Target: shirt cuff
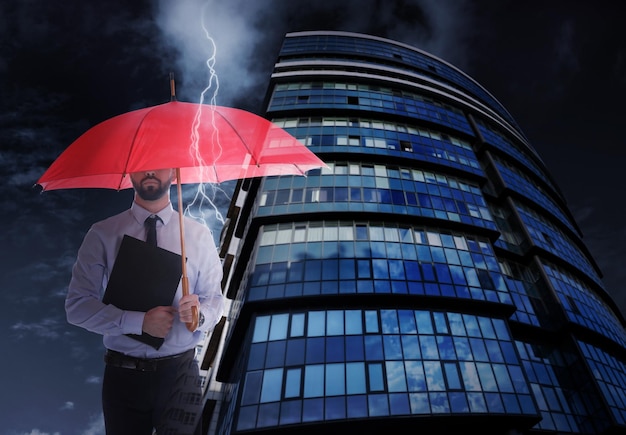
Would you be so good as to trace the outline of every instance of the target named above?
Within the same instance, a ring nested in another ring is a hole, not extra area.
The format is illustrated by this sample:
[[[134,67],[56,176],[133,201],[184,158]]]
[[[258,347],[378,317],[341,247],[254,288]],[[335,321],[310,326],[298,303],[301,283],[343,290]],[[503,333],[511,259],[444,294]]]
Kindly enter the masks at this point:
[[[142,329],[144,318],[146,313],[142,312],[132,311],[125,311],[122,318],[122,334],[135,334],[139,335],[143,333]]]

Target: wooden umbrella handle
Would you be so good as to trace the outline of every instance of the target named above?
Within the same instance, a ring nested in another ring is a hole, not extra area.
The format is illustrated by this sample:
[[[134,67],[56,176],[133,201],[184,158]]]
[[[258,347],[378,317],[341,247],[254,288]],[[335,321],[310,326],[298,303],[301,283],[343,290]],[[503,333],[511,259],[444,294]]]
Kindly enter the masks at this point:
[[[176,176],[178,200],[178,205],[181,249],[182,283],[182,295],[185,296],[189,294],[189,284],[186,267],[185,239],[184,238],[184,220],[182,204],[182,194],[180,174],[180,168],[176,168]],[[192,309],[192,321],[187,323],[186,324],[188,330],[192,332],[197,329],[199,322],[199,317],[198,308],[194,306]]]
[[[186,324],[188,330],[192,332],[198,328],[199,320],[199,316],[198,309],[195,305],[192,308],[192,321]],[[182,282],[182,292],[183,296],[188,295],[189,293],[189,286],[188,277],[183,273]]]

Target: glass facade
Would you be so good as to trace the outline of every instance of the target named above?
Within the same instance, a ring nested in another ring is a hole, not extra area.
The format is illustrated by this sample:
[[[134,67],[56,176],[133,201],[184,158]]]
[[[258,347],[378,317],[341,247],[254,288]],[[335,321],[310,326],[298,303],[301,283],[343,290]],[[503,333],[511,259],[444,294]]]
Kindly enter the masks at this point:
[[[293,118],[273,119],[274,123],[286,130],[307,146],[314,147],[320,152],[339,153],[374,154],[400,157],[443,165],[475,174],[483,174],[480,165],[470,144],[459,137],[443,133],[436,130],[404,123],[357,118],[324,117],[314,118],[306,117],[304,118]]]
[[[268,111],[309,110],[317,108],[343,110],[349,110],[355,108],[366,111],[371,114],[380,113],[409,116],[417,120],[435,122],[471,134],[471,128],[467,119],[458,108],[431,98],[422,94],[408,91],[396,92],[390,88],[362,84],[358,85],[342,82],[307,82],[288,85],[276,85],[269,104]]]
[[[325,161],[328,167],[299,176],[270,177],[242,183],[237,187],[222,237],[227,296],[232,300],[217,376],[223,387],[220,397],[212,402],[210,433],[316,433],[363,429],[398,430],[413,422],[442,434],[463,433],[468,425],[490,434],[533,433],[578,434],[626,432],[626,336],[624,318],[604,289],[599,269],[583,243],[581,234],[549,172],[506,109],[478,83],[453,66],[421,50],[378,37],[340,32],[303,32],[287,34],[268,87],[266,117],[293,135]]]
[[[536,413],[535,404],[517,352],[504,320],[455,312],[384,309],[353,309],[286,313],[260,316],[255,318],[248,362],[244,375],[240,411],[236,426],[238,430],[307,422],[320,422],[340,419],[411,415],[450,414],[481,414],[488,413],[513,414]]]
[[[491,245],[486,239],[460,233],[443,232],[439,229],[389,225],[373,222],[304,222],[274,225],[263,228],[254,263],[254,270],[249,276],[249,288],[245,295],[246,301],[299,296],[365,293],[400,294],[442,296],[512,304],[512,300]]]
[[[257,214],[262,215],[273,215],[287,213],[312,212],[318,210],[365,211],[399,213],[454,221],[496,230],[496,226],[478,184],[451,176],[404,167],[344,162],[328,162],[329,170],[323,170],[321,175],[308,174],[306,178],[293,179],[283,178],[264,179]]]

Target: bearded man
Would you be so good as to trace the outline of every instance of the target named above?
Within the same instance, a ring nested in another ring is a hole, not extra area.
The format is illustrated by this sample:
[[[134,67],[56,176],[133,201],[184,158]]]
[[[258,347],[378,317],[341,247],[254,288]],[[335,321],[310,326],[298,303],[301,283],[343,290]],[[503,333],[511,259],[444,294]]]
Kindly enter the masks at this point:
[[[175,169],[159,169],[130,174],[135,194],[130,209],[92,225],[85,236],[74,265],[65,304],[68,322],[103,336],[105,368],[102,391],[102,402],[107,434],[151,435],[156,428],[157,433],[195,434],[203,432],[199,424],[202,399],[198,381],[198,366],[195,357],[195,348],[206,332],[212,330],[222,316],[223,300],[221,289],[222,267],[211,231],[205,225],[185,216],[186,266],[189,283],[189,294],[183,297],[180,283],[171,305],[154,307],[146,312],[124,310],[102,301],[123,237],[127,235],[142,240],[146,239],[160,248],[179,254],[181,250],[179,218],[170,201],[170,187],[175,178]],[[145,334],[164,340],[158,349],[133,337]],[[192,322],[194,309],[200,313],[196,331],[189,331],[186,324]]]

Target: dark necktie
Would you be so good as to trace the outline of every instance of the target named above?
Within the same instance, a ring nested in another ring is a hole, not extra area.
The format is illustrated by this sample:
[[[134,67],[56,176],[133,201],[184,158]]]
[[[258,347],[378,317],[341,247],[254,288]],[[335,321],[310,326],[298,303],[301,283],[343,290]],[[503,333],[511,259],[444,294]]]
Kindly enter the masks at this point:
[[[162,219],[155,215],[147,218],[144,223],[146,228],[146,242],[153,246],[157,246],[156,225],[157,221]]]

